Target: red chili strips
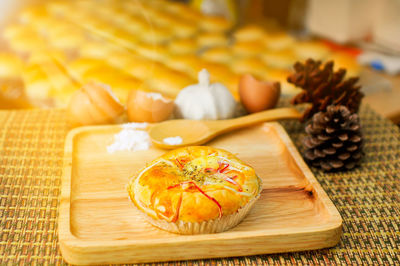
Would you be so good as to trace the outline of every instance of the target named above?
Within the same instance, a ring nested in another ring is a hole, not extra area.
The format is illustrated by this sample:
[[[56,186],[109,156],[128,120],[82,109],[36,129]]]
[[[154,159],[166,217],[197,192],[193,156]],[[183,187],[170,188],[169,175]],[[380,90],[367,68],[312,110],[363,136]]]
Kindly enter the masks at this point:
[[[223,173],[230,165],[227,163],[221,162],[223,163],[219,162],[218,161],[219,166],[217,170],[219,173]]]
[[[223,167],[223,168],[218,171],[221,173],[222,173],[231,165],[227,164]]]
[[[226,177],[227,178],[224,178],[226,181],[236,186],[237,187],[239,192],[242,192],[243,191],[242,186],[232,179],[232,178]],[[236,176],[234,177],[233,178],[238,177]]]
[[[205,168],[205,170],[204,168],[205,172],[211,172],[216,173],[217,171],[217,169],[211,168]]]
[[[176,185],[171,186],[167,187],[167,189],[171,189],[175,188],[180,187],[184,184],[187,184],[192,182],[194,181],[184,181],[184,182],[176,184]]]
[[[179,160],[180,159],[176,159],[176,163],[177,162],[180,169],[183,169],[183,165],[182,164]]]
[[[209,199],[211,200],[218,206],[219,210],[219,218],[223,217],[222,216],[222,208],[219,202],[214,198],[206,194],[198,185],[193,182],[192,182],[197,189],[205,196]]]
[[[158,216],[162,216],[161,217],[169,222],[176,222],[179,216],[181,204],[182,202],[182,192],[179,199],[175,213],[172,217],[168,217],[166,216],[161,212],[156,209],[156,212]]]
[[[222,216],[222,207],[218,201],[214,198],[210,196],[206,193],[193,181],[186,181],[169,187],[166,189],[171,189],[173,188],[180,187],[184,184],[192,184],[196,189],[210,200],[214,202],[218,207],[219,211],[219,218],[223,217]]]
[[[218,162],[219,166],[217,169],[211,168],[205,168],[205,172],[209,172],[218,173],[216,172],[223,173],[230,165],[226,163],[225,163]]]
[[[181,194],[177,205],[177,208],[174,216],[172,220],[172,222],[176,222],[179,217],[180,209],[182,201],[183,196],[181,192]]]

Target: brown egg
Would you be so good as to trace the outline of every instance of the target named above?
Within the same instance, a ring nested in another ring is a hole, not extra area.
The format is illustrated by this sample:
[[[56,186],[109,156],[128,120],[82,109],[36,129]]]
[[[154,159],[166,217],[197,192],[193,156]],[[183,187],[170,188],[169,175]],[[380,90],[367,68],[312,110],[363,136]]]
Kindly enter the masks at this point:
[[[250,113],[259,112],[265,110],[270,109],[275,107],[279,99],[281,90],[280,89],[280,82],[259,81],[249,74],[244,74],[241,78],[239,82],[239,91],[240,99],[242,103],[246,110]]]
[[[71,125],[75,127],[76,126],[88,125],[105,124],[115,123],[117,119],[121,116],[125,109],[124,107],[113,94],[109,86],[98,83],[88,83],[79,90],[75,92],[70,101],[68,107],[68,117]]]
[[[158,93],[152,93],[139,90],[132,90],[128,96],[127,106],[128,120],[131,122],[149,122],[151,123],[163,121],[169,118],[172,113],[174,108],[174,104],[173,100],[164,97]]]

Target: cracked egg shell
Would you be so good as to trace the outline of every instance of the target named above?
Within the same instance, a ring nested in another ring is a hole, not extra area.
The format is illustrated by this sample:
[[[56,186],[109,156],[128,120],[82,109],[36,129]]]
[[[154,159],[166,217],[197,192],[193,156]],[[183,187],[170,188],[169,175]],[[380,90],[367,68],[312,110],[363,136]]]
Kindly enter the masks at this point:
[[[129,94],[127,104],[128,121],[133,122],[148,122],[152,123],[164,121],[170,117],[172,113],[174,108],[174,104],[173,100],[162,96],[161,93],[147,92],[140,90],[132,90]]]
[[[239,85],[239,89],[240,99],[242,103],[245,108],[249,113],[253,113],[258,112],[269,109],[274,108],[278,102],[280,95],[281,90],[279,82],[264,81],[260,81],[256,79],[250,74],[245,74],[240,78]]]
[[[74,127],[79,126],[88,125],[107,124],[116,123],[117,119],[121,116],[125,109],[113,93],[108,85],[97,83],[88,83],[73,94],[69,103],[67,111],[70,124]]]

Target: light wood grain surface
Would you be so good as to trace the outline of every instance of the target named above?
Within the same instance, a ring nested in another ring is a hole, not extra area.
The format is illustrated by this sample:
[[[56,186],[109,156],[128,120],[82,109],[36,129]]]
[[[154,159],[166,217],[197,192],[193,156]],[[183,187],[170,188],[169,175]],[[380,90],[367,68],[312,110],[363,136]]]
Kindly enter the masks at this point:
[[[147,163],[166,151],[155,148],[135,152],[123,151],[112,154],[107,153],[106,146],[113,142],[113,135],[122,129],[118,126],[85,127],[71,131],[67,138],[65,150],[65,157],[59,223],[59,233],[60,247],[65,261],[76,264],[128,263],[162,261],[234,256],[316,249],[334,246],[340,239],[342,219],[334,206],[299,155],[283,128],[277,123],[266,124],[224,135],[208,144],[234,152],[241,159],[253,166],[263,182],[263,190],[260,198],[244,221],[236,227],[226,232],[215,234],[193,235],[179,235],[162,231],[146,223],[139,212],[129,200],[126,187],[129,178]]]

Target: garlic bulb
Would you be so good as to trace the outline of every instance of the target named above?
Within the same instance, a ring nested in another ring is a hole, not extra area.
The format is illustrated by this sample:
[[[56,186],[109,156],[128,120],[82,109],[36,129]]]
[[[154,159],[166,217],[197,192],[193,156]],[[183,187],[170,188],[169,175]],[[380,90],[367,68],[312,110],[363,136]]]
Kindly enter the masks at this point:
[[[175,101],[176,109],[176,117],[180,118],[198,120],[212,120],[232,118],[235,114],[236,102],[230,92],[224,85],[217,83],[210,84],[210,74],[205,68],[198,73],[199,84],[191,85],[183,89],[178,95]]]

